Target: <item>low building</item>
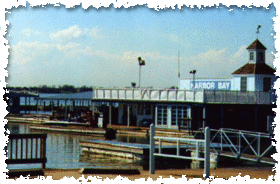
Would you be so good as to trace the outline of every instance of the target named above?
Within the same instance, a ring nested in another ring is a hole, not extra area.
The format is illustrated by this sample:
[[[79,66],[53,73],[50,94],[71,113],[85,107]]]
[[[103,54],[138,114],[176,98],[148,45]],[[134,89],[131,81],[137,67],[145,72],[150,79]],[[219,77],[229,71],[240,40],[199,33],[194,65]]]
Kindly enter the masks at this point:
[[[35,98],[38,97],[38,94],[34,94],[26,92],[23,92],[11,91],[9,92],[4,94],[3,98],[7,103],[7,109],[10,115],[11,114],[20,114],[20,111],[23,110],[26,112],[29,111],[30,113],[30,109],[28,110],[27,111],[27,106],[31,106],[30,105],[31,98]],[[24,107],[21,107],[20,102],[20,98],[24,98],[25,103]]]
[[[159,89],[147,88],[101,89],[97,88],[93,90],[93,102],[95,107],[95,111],[100,111],[103,115],[105,124],[118,124],[130,126],[139,126],[148,125],[153,122],[156,127],[167,128],[178,128],[182,126],[186,126],[194,130],[207,126],[217,129],[221,127],[266,132],[270,131],[274,113],[272,109],[275,105],[275,94],[272,88],[276,79],[275,70],[265,63],[265,48],[261,42],[257,39],[247,48],[249,57],[249,61],[243,66],[232,73],[232,78],[226,79],[181,79],[179,89]]]

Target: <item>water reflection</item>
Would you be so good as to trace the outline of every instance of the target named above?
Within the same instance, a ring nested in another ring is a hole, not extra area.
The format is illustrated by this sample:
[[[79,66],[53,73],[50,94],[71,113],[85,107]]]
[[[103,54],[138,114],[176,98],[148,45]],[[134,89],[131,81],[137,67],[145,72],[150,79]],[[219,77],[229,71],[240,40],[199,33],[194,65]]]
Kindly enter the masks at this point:
[[[91,166],[92,165],[85,162],[79,162],[79,157],[82,151],[79,145],[79,141],[83,139],[95,139],[89,136],[84,136],[68,134],[52,133],[47,133],[46,148],[46,155],[47,159],[46,168],[67,169],[72,169],[79,168],[87,166]],[[12,134],[22,134],[30,133],[30,125],[22,124],[10,123],[5,126],[10,132]],[[9,164],[6,169],[22,169],[39,168],[42,166],[39,164]],[[35,133],[40,133],[39,131]],[[14,143],[13,147],[16,145]],[[30,155],[30,153],[27,154]]]
[[[82,149],[79,144],[79,140],[87,140],[100,139],[100,137],[78,135],[78,134],[50,132],[44,132],[47,133],[46,148],[46,155],[47,159],[46,168],[67,169],[76,169],[86,167],[112,167],[117,166],[128,167],[137,166],[137,163],[134,163],[129,160],[119,159],[119,160],[114,157],[110,157],[103,155],[86,154],[82,154]],[[5,126],[10,132],[12,134],[40,133],[45,133],[32,130],[30,132],[30,126],[25,124],[15,123],[9,123]],[[124,142],[139,143],[148,143],[149,138],[144,136],[142,137],[117,135],[116,141]],[[21,169],[40,168],[42,164],[9,164],[6,169]],[[30,155],[30,153],[27,154]]]
[[[83,139],[87,139],[91,137],[87,137],[75,135],[64,134],[48,133],[47,144],[47,156],[48,162],[47,160],[46,167],[49,168],[53,168],[68,169],[79,168],[84,167],[89,165],[89,164],[81,162],[79,162],[79,155],[82,153],[79,145],[79,141]]]

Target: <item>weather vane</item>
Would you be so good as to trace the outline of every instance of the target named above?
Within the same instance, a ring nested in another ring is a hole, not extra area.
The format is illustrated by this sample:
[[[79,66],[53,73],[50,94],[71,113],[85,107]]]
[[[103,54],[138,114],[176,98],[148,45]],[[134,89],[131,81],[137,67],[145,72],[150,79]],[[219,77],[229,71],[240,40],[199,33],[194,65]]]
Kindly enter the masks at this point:
[[[261,27],[261,25],[258,25],[257,32],[256,31],[257,35],[257,40],[258,38],[258,34],[260,33],[259,30]]]

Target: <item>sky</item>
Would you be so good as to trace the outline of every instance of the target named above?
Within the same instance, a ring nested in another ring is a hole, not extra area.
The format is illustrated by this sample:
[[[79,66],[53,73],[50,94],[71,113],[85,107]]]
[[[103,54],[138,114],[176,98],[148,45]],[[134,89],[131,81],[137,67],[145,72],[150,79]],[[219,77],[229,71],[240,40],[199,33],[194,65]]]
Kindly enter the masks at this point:
[[[28,87],[45,85],[49,86],[72,85],[79,87],[84,85],[98,87],[122,87],[131,86],[131,82],[139,83],[139,66],[137,58],[141,57],[147,64],[141,67],[141,87],[165,88],[178,85],[178,69],[182,78],[192,78],[190,70],[197,70],[196,78],[230,78],[233,72],[248,62],[249,55],[246,49],[257,37],[256,33],[258,25],[261,25],[260,32],[258,38],[266,48],[266,63],[273,67],[275,48],[275,38],[274,23],[272,18],[276,16],[276,8],[272,5],[267,8],[244,8],[220,6],[216,8],[207,8],[201,9],[184,7],[180,9],[167,9],[157,11],[146,6],[138,6],[130,8],[116,8],[112,5],[108,8],[90,8],[86,10],[79,6],[69,9],[62,7],[43,7],[12,8],[6,17],[9,22],[8,33],[9,53],[7,86],[24,86]]]

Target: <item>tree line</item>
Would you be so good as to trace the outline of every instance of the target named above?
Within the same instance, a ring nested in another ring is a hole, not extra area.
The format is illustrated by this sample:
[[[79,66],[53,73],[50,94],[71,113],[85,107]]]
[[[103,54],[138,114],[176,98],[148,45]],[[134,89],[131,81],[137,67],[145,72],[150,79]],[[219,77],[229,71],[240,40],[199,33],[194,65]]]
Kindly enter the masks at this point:
[[[42,86],[24,87],[7,87],[7,90],[18,91],[30,91],[40,93],[72,93],[81,92],[92,91],[92,85],[91,87],[85,86],[86,85],[80,87],[76,87],[72,85],[66,85],[55,87],[57,86],[52,86],[42,85]]]

